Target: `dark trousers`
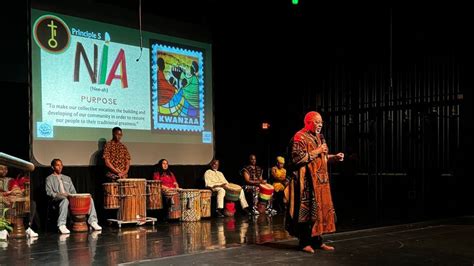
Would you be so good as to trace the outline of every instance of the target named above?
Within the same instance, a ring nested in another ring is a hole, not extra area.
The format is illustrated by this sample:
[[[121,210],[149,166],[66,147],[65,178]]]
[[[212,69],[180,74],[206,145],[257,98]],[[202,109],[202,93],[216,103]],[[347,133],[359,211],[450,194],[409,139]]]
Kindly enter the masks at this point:
[[[298,225],[299,239],[299,244],[301,248],[303,248],[309,245],[311,245],[313,249],[319,249],[320,247],[323,243],[322,237],[320,236],[311,237],[311,231],[312,227],[310,223],[301,223]]]

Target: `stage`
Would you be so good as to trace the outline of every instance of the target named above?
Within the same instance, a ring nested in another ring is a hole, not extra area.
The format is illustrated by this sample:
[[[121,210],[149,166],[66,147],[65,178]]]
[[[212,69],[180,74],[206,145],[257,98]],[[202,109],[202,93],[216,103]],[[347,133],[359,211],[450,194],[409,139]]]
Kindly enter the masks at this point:
[[[289,236],[283,227],[283,215],[271,217],[248,218],[240,216],[202,220],[198,222],[159,222],[154,225],[148,224],[140,226],[125,224],[120,228],[115,224],[103,224],[103,232],[77,233],[63,235],[53,232],[40,232],[40,237],[34,240],[20,239],[10,239],[6,242],[0,243],[0,265],[114,265],[118,264],[175,265],[203,264],[210,265],[245,264],[283,265],[294,264],[307,265],[317,263],[340,265],[471,265],[474,261],[474,217],[464,217],[377,228],[340,232],[326,236],[325,239],[337,249],[334,253],[317,250],[315,254],[303,253],[297,249],[297,240]]]

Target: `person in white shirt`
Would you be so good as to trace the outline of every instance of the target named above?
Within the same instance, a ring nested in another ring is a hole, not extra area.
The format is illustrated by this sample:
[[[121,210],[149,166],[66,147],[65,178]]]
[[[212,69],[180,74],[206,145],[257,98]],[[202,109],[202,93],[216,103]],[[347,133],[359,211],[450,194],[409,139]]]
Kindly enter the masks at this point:
[[[218,171],[219,165],[219,160],[213,159],[210,164],[211,168],[205,172],[204,176],[205,182],[205,186],[216,192],[217,192],[217,212],[220,217],[224,217],[223,211],[224,205],[224,199],[226,192],[223,186],[229,183],[224,176],[222,172]],[[244,192],[242,189],[239,198],[242,209],[246,214],[249,214],[249,209],[248,211],[249,206],[245,198]]]
[[[53,201],[59,204],[59,215],[57,223],[59,231],[63,234],[69,234],[70,232],[66,226],[67,216],[69,208],[69,203],[68,196],[71,194],[76,194],[76,190],[74,186],[70,177],[66,175],[62,174],[63,165],[61,159],[52,159],[51,165],[53,173],[46,178],[46,192],[48,196],[52,197]],[[98,220],[93,199],[91,197],[91,203],[90,205],[88,222],[93,229],[94,230],[99,231],[103,228],[97,224]]]

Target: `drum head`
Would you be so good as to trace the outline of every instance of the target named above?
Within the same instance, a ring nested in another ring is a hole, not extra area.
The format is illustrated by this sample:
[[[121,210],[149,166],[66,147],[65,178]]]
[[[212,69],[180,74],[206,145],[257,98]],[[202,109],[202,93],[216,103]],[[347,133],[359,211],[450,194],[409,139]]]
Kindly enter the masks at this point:
[[[268,184],[260,184],[260,186],[266,189],[273,190],[274,189],[273,185],[266,183]]]
[[[92,195],[88,193],[80,193],[78,194],[69,194],[70,197],[89,197]]]
[[[229,183],[224,186],[231,190],[240,190],[241,188],[242,187],[238,185],[233,183]]]

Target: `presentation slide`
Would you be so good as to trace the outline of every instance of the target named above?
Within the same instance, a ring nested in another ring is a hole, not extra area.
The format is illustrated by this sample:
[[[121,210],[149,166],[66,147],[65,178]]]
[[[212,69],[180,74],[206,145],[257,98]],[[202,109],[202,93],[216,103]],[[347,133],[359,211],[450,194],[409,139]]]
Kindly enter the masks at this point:
[[[112,127],[121,127],[124,135],[122,141],[128,148],[132,157],[132,165],[150,165],[165,157],[171,164],[190,165],[206,164],[212,159],[214,150],[213,129],[211,44],[142,31],[142,45],[139,30],[40,10],[32,8],[31,17],[32,26],[31,39],[32,54],[31,133],[33,158],[38,165],[48,165],[53,158],[61,158],[66,165],[92,165],[97,163],[103,142],[112,139]]]

